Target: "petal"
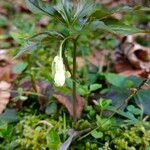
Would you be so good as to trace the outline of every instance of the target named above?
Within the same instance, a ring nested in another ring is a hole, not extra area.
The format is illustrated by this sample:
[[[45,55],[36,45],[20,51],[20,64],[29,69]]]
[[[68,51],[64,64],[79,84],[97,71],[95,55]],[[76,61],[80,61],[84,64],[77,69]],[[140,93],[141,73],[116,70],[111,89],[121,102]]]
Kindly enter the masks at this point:
[[[61,73],[56,73],[54,79],[56,87],[57,86],[63,86],[65,83],[65,74]]]

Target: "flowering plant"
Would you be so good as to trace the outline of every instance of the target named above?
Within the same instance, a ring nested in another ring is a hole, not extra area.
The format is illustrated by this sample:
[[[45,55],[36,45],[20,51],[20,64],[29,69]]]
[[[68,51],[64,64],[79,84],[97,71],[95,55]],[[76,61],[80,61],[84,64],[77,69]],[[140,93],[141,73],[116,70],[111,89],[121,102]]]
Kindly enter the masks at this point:
[[[33,36],[28,39],[28,44],[24,46],[16,56],[19,56],[26,51],[36,49],[41,42],[44,36],[41,36],[40,40],[32,42],[30,40],[38,36],[42,35],[47,36],[51,36],[62,41],[60,46],[59,53],[54,59],[52,65],[52,73],[54,80],[56,86],[63,86],[65,83],[65,79],[68,73],[66,69],[68,70],[73,82],[73,104],[74,120],[76,120],[76,71],[77,67],[76,66],[76,62],[77,48],[78,42],[82,36],[88,36],[90,32],[100,33],[103,32],[108,32],[112,34],[118,34],[125,35],[137,33],[142,32],[146,32],[126,24],[122,21],[118,20],[115,17],[115,22],[109,22],[110,19],[115,13],[124,12],[132,13],[143,10],[139,7],[135,8],[127,7],[123,7],[116,10],[108,10],[110,11],[103,10],[95,4],[89,0],[78,0],[77,4],[73,4],[70,0],[59,0],[57,4],[50,3],[46,3],[41,0],[25,0],[29,9],[35,13],[44,13],[52,18],[63,27],[66,32],[65,34],[61,31],[51,31],[49,30],[38,34]],[[68,42],[73,42],[72,55],[73,64],[72,71],[70,68],[67,61],[66,56],[65,49],[66,51],[66,46]]]

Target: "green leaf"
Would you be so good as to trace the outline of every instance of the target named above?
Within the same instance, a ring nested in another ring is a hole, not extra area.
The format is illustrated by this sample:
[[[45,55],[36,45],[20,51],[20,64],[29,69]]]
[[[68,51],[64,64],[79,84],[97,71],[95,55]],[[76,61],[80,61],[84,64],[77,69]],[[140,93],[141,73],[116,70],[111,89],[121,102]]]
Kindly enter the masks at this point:
[[[64,38],[64,37],[60,32],[52,31],[45,31],[40,33],[39,33],[30,37],[29,40],[32,39],[38,40],[39,43],[41,41],[48,36],[58,38]]]
[[[76,12],[74,16],[74,21],[76,20],[83,19],[81,18],[86,17],[90,15],[94,10],[94,4],[92,2],[84,0],[80,0],[77,6],[77,8]]]
[[[124,36],[131,35],[137,33],[142,33],[143,31],[135,27],[130,26],[122,24],[119,25],[115,24],[113,25],[108,25],[110,29],[114,31],[116,33]]]
[[[48,148],[51,150],[58,150],[58,149],[60,145],[60,138],[57,132],[53,129],[51,129],[46,136],[47,144],[48,144]]]
[[[26,3],[30,10],[34,12],[38,12],[36,13],[41,12],[43,12],[49,15],[53,16],[56,10],[51,6],[49,5],[44,4],[41,0],[26,0]]]
[[[95,91],[101,88],[103,86],[100,84],[93,84],[91,86],[90,84],[90,89],[91,93],[93,91]]]
[[[27,68],[28,64],[27,62],[20,62],[16,64],[15,64],[12,69],[13,73],[18,74],[20,74]]]
[[[136,106],[130,105],[127,107],[127,110],[135,115],[140,115],[142,112],[140,109],[135,107]]]
[[[144,112],[145,114],[150,115],[150,91],[148,90],[140,90],[135,97],[135,100],[138,105],[139,105],[139,104],[143,106]]]
[[[107,73],[106,75],[105,73],[105,77],[107,81],[107,82],[117,87],[123,87],[123,84],[126,78],[126,77],[115,74],[111,73]]]
[[[102,138],[103,137],[103,133],[99,131],[93,130],[92,132],[91,130],[91,135],[96,139]]]
[[[122,108],[123,110],[126,106],[127,104],[123,101],[128,98],[130,94],[126,88],[117,87],[119,88],[117,88],[112,86],[111,90],[110,88],[107,94],[107,98],[111,100],[112,100],[112,105],[116,107],[116,108],[123,104]]]
[[[57,109],[57,104],[56,103],[53,103],[49,104],[46,108],[45,113],[48,115],[52,115],[56,113]]]
[[[121,6],[121,7],[110,10],[112,11],[105,10],[101,8],[97,8],[97,10],[93,12],[90,16],[90,18],[99,19],[105,19],[110,17],[114,14],[119,13],[126,13],[124,14],[131,13],[135,13],[139,12],[150,11],[150,8],[146,7],[142,7],[138,6],[134,7],[126,6]]]
[[[77,85],[77,90],[80,95],[85,96],[89,95],[90,93],[88,89],[88,86],[84,85],[85,86],[81,85]]]
[[[112,14],[110,14],[110,13],[104,10],[100,9],[98,10],[97,10],[91,14],[89,18],[93,19],[91,18],[96,19],[101,19],[106,17]]]
[[[72,11],[71,13],[72,9],[72,6],[70,0],[61,0],[56,7],[57,10],[68,24],[70,24],[72,21]]]
[[[103,110],[107,108],[111,103],[111,101],[106,99],[100,99],[98,103],[99,108]]]
[[[104,74],[107,81],[109,83],[114,86],[122,88],[134,87],[138,87],[139,85],[143,80],[142,78],[134,77],[135,76],[125,77],[117,74],[111,73],[108,73]]]
[[[9,123],[17,122],[18,120],[17,114],[16,114],[15,110],[11,109],[6,109],[4,113],[0,115],[0,122],[4,122]]]
[[[144,12],[150,11],[150,8],[149,7],[137,6],[133,7],[127,6],[122,6],[118,8],[116,10],[116,8],[110,12],[115,13],[127,13],[125,14],[129,13],[133,13]]]
[[[26,5],[30,11],[31,11],[36,14],[43,13],[43,11],[38,8],[29,1],[31,0],[25,0],[26,4]]]
[[[126,112],[119,110],[118,111],[115,107],[109,106],[106,108],[111,111],[124,117],[130,120],[134,121],[134,123],[137,123],[138,121],[134,116],[132,113]]]
[[[20,44],[24,43],[24,39],[26,39],[29,35],[26,33],[16,32],[12,32],[10,33],[13,38],[16,42]]]
[[[106,31],[113,34],[119,34],[124,36],[133,34],[138,33],[145,33],[150,31],[145,31],[138,29],[138,28],[126,25],[118,21],[114,23],[112,23],[108,22],[107,24],[102,21],[96,20],[92,22],[91,25],[91,30],[95,31],[99,30],[102,31]]]
[[[7,18],[4,16],[0,15],[0,27],[6,26],[8,22]]]
[[[32,49],[32,51],[36,49],[37,49],[38,45],[38,43],[33,42],[29,42],[24,46],[22,47],[18,53],[14,58],[15,59],[22,55],[24,53],[28,51],[31,51]]]
[[[44,3],[40,0],[26,0],[29,7],[31,11],[36,9],[49,15],[57,20],[62,23],[65,24],[66,22],[65,18],[63,18],[63,15],[60,11],[59,13],[59,8],[57,11],[57,7],[52,6]]]
[[[116,33],[103,22],[103,21],[96,20],[92,22],[91,25],[91,30],[96,31],[98,30],[105,31],[115,34]]]
[[[67,87],[72,88],[73,86],[73,82],[71,78],[67,78],[65,82],[66,82]]]

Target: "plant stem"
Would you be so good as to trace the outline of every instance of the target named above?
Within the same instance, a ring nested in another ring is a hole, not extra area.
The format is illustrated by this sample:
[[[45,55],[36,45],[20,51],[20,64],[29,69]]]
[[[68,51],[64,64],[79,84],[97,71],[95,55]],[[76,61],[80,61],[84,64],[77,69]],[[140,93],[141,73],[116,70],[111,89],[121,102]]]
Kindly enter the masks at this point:
[[[75,40],[72,42],[74,42],[73,55],[73,73],[72,77],[73,81],[73,91],[72,95],[73,97],[73,118],[75,122],[77,120],[76,111],[76,101],[77,103],[76,94],[76,58],[77,44],[77,39],[73,39]]]

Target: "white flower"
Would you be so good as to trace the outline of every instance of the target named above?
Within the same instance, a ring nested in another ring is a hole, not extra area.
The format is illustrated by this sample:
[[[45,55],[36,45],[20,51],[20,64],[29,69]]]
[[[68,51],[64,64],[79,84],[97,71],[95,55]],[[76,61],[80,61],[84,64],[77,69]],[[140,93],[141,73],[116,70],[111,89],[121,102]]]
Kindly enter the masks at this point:
[[[52,73],[54,77],[54,81],[56,86],[63,86],[65,83],[65,75],[66,73],[65,66],[64,66],[62,57],[58,56],[55,56],[52,66]]]

